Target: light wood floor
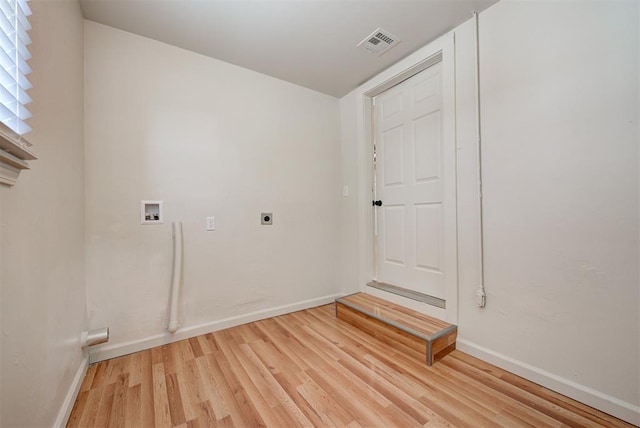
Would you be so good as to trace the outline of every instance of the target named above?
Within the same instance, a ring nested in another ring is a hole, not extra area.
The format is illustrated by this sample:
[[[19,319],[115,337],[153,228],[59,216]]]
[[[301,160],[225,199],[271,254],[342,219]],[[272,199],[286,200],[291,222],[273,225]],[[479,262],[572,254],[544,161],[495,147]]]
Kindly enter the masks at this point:
[[[68,424],[72,427],[154,427],[267,426],[271,427],[316,426],[360,427],[465,426],[545,427],[570,426],[632,426],[458,351],[453,352],[431,367],[398,353],[391,347],[336,319],[333,304],[225,330],[99,363],[89,368]]]

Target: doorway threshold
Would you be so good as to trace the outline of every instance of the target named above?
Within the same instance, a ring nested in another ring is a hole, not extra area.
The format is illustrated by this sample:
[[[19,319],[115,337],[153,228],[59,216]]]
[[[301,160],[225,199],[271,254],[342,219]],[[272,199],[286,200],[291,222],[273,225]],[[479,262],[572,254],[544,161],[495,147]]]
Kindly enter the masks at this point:
[[[383,282],[373,281],[366,284],[367,286],[394,294],[417,301],[419,301],[439,308],[446,309],[446,300],[426,294]]]

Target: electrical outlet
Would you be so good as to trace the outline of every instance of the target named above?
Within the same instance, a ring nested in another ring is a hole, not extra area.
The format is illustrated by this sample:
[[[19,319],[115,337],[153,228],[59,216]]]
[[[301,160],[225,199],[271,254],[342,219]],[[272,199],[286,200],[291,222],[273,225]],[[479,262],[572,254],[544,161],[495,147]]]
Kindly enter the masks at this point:
[[[261,213],[261,224],[264,225],[272,225],[273,223],[273,214],[271,213]]]

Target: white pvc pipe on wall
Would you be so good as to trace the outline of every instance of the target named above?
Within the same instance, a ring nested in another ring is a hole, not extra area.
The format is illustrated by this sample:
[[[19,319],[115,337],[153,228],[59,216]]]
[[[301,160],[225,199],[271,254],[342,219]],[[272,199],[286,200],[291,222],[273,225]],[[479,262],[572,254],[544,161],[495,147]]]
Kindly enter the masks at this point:
[[[174,248],[173,267],[173,274],[170,301],[170,315],[168,327],[168,331],[171,333],[175,333],[178,329],[178,303],[182,277],[183,240],[182,233],[182,222],[172,222]]]

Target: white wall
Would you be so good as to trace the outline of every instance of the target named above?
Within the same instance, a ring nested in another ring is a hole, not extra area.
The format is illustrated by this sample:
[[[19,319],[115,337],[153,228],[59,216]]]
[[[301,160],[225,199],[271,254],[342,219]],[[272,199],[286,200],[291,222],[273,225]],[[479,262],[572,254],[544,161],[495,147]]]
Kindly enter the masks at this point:
[[[34,101],[30,108],[33,114],[30,123],[34,130],[28,137],[34,145],[40,159],[33,162],[31,171],[23,172],[14,188],[0,188],[1,280],[0,302],[2,337],[0,387],[1,427],[23,426],[36,427],[54,425],[78,371],[83,365],[83,354],[80,347],[80,334],[87,327],[84,258],[84,185],[82,60],[83,56],[83,21],[78,3],[74,1],[32,1],[32,59],[30,63],[34,71],[30,78],[34,86],[30,93]]]
[[[357,163],[358,165],[358,151],[355,144],[349,144],[350,139],[357,134],[357,116],[356,111],[353,107],[356,101],[356,93],[352,92],[340,100],[341,124],[341,174],[343,187],[347,186],[348,196],[343,195],[342,208],[342,258],[341,262],[342,272],[342,291],[346,294],[358,292],[358,272],[357,268],[359,261],[358,246],[359,236],[359,224],[357,215],[359,204],[359,181]]]
[[[635,405],[640,404],[638,273],[638,67],[638,3],[526,3],[506,2],[481,14],[484,179],[485,187],[486,277],[490,306],[484,313],[474,308],[472,297],[460,302],[461,337]],[[460,296],[472,296],[473,285],[463,282]],[[613,365],[609,350],[617,350]]]
[[[475,293],[479,278],[475,124],[474,27],[470,21],[456,30],[459,238],[459,333],[461,347],[588,402],[638,423],[640,398],[639,248],[638,179],[638,2],[534,2],[502,1],[481,13],[481,72],[483,143],[487,308],[475,307]],[[358,142],[358,131],[349,123],[343,123],[343,153]],[[341,101],[343,119],[357,110],[358,97],[351,94]],[[343,170],[350,179],[359,179],[346,165]],[[360,178],[361,191],[369,191]],[[391,76],[396,69],[382,73]]]
[[[184,221],[184,281],[179,320],[183,330],[198,331],[196,326],[215,327],[218,321],[306,301],[316,302],[340,292],[340,245],[341,227],[339,207],[341,202],[339,104],[338,99],[241,68],[93,22],[85,21],[85,114],[87,186],[87,262],[92,327],[110,326],[111,344],[102,348],[122,352],[170,339],[165,333],[172,267],[171,220]],[[164,200],[165,225],[141,226],[138,205],[143,198]],[[274,212],[274,226],[260,226],[260,212]],[[217,231],[205,231],[205,216],[216,216]]]

